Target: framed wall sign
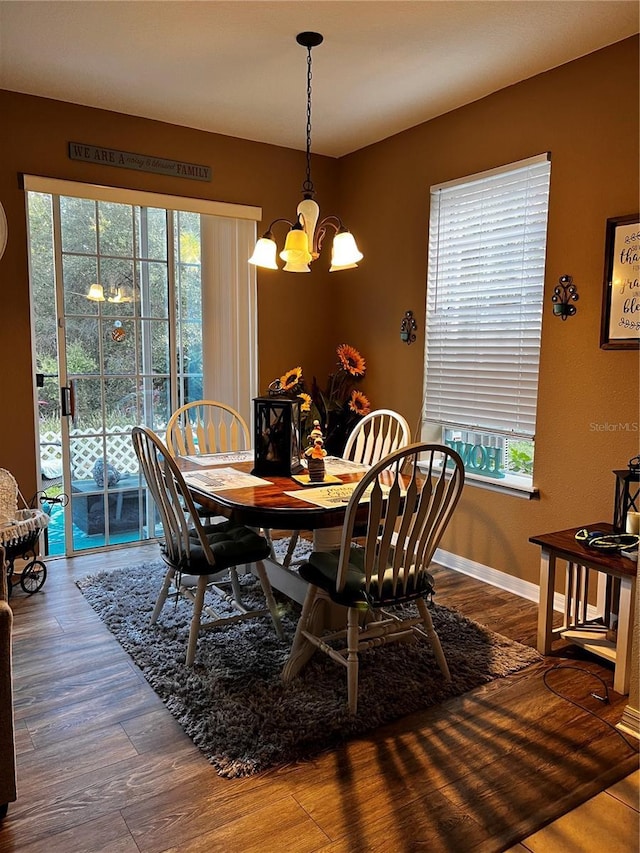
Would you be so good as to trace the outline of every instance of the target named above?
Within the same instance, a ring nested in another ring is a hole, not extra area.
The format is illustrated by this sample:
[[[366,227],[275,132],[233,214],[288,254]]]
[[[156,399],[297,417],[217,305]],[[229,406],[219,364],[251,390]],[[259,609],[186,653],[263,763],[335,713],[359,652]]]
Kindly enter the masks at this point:
[[[605,246],[605,258],[600,347],[604,349],[640,349],[640,218],[638,213],[607,219]]]

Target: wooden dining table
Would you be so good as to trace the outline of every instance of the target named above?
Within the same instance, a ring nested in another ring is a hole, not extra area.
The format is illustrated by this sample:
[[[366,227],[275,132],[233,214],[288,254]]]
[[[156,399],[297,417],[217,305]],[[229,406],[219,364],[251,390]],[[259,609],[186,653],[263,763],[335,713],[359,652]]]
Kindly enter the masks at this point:
[[[314,550],[326,551],[340,548],[347,504],[355,487],[367,471],[368,467],[333,457],[325,458],[327,474],[337,482],[303,486],[290,476],[259,475],[260,483],[250,483],[237,487],[233,484],[234,473],[250,475],[254,466],[252,450],[197,457],[178,457],[177,461],[194,500],[207,510],[227,517],[258,530],[307,531],[312,533]],[[300,604],[304,604],[308,584],[292,566],[279,561],[273,553],[263,561],[271,586]],[[344,607],[332,601],[327,593],[320,589],[316,596],[311,615],[311,629],[314,633],[341,628],[345,623]],[[288,681],[297,675],[314,652],[313,644],[293,644],[283,670],[283,678]],[[367,525],[369,508],[366,499],[361,502],[356,518],[356,525]],[[325,505],[320,506],[313,502],[314,495],[325,495]],[[386,478],[388,472],[383,472],[382,479]],[[390,485],[393,478],[389,471]]]
[[[229,488],[227,483],[217,481],[216,473],[231,470],[250,475],[254,466],[253,451],[242,451],[237,453],[212,454],[205,457],[178,457],[177,462],[195,502],[213,514],[223,515],[257,530],[276,531],[308,531],[312,534],[314,550],[330,550],[339,548],[349,493],[367,470],[365,466],[360,466],[340,460],[327,459],[327,472],[342,472],[331,475],[340,481],[332,485],[304,486],[288,476],[258,475],[262,483]],[[264,561],[267,574],[273,587],[299,603],[303,604],[307,585],[294,569],[278,561],[273,554]],[[319,506],[303,498],[316,488],[328,490],[337,497],[332,506]],[[367,517],[367,506],[363,505],[361,510],[363,523]]]

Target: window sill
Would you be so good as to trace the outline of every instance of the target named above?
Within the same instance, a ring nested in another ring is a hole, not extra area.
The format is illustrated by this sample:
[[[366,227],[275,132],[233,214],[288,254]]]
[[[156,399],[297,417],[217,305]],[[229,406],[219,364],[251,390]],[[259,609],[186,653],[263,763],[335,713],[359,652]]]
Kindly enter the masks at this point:
[[[473,473],[465,472],[465,484],[491,491],[524,499],[530,500],[539,497],[539,491],[536,487],[522,483],[520,478],[508,475],[500,479],[490,479]],[[419,468],[424,467],[418,462]]]
[[[471,473],[465,472],[465,483],[481,488],[529,500],[539,497],[539,491],[535,486],[523,484],[520,478],[507,475],[499,480],[494,480],[486,478]]]

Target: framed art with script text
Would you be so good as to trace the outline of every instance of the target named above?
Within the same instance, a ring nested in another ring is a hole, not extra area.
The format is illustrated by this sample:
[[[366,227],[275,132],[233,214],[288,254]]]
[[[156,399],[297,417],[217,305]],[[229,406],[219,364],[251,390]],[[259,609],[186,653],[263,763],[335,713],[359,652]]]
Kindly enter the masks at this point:
[[[600,347],[604,349],[640,349],[640,218],[638,213],[607,219],[605,246],[605,259]]]

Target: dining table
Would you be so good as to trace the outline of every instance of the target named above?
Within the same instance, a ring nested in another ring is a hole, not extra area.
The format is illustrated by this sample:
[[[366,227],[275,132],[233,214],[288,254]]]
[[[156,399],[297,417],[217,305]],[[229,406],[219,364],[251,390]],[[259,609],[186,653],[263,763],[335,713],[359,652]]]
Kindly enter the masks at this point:
[[[291,475],[254,474],[254,454],[252,450],[216,454],[177,457],[176,461],[195,502],[208,512],[219,514],[264,533],[271,540],[271,531],[305,531],[311,534],[313,551],[330,551],[340,549],[346,509],[355,488],[370,467],[337,457],[325,457],[325,481],[311,484],[305,470]],[[308,585],[298,572],[295,563],[277,559],[273,546],[270,555],[262,561],[272,587],[302,606],[305,601]],[[342,628],[345,622],[344,607],[334,602],[325,591],[320,590],[315,597],[309,618],[311,630],[317,634]],[[313,644],[293,642],[281,676],[288,682],[299,673],[314,652]],[[369,510],[366,490],[355,517],[355,528],[367,528]],[[388,475],[390,486],[394,478],[390,471],[381,473],[383,484]],[[365,621],[370,616],[365,612],[362,617]]]
[[[177,461],[195,503],[214,514],[218,514],[270,535],[272,531],[309,531],[314,551],[339,549],[347,503],[353,490],[368,468],[336,457],[326,457],[327,482],[304,486],[295,476],[253,475],[254,453],[250,450],[206,455],[177,457]],[[304,602],[307,585],[292,565],[278,560],[272,547],[272,554],[264,562],[269,580],[273,587],[300,604]],[[358,521],[367,522],[367,506],[363,503]]]

